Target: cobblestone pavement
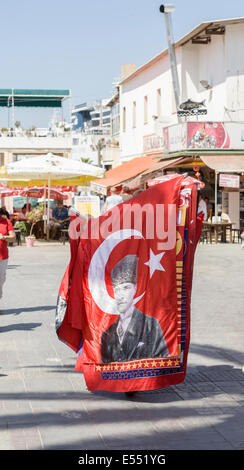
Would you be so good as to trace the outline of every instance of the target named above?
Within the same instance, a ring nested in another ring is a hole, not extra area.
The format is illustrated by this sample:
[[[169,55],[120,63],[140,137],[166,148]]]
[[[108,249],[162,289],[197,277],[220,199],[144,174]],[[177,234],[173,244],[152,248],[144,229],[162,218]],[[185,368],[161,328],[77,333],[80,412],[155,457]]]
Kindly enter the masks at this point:
[[[199,245],[196,253],[192,300],[191,344],[188,360],[187,378],[183,384],[149,392],[139,392],[128,401],[122,393],[88,392],[82,374],[74,372],[75,354],[58,340],[55,333],[54,316],[58,288],[69,258],[69,245],[41,244],[32,249],[21,245],[10,248],[10,258],[3,298],[1,302],[0,335],[0,450],[48,449],[111,450],[128,449],[199,450],[203,449],[222,450],[244,449],[244,344],[243,281],[244,252],[238,244]]]

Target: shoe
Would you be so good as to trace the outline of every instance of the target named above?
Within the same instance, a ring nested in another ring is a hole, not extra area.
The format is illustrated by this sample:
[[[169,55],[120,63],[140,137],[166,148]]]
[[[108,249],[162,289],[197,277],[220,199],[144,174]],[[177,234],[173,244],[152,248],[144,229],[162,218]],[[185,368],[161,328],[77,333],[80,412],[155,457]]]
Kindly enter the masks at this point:
[[[133,395],[137,392],[131,391],[127,392],[125,392],[125,395],[128,397],[134,396]]]

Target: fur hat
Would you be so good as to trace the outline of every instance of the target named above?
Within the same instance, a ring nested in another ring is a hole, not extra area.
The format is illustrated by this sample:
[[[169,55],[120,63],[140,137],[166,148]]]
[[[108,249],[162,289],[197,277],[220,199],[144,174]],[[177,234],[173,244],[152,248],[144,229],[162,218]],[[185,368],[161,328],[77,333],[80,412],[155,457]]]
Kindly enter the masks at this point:
[[[111,273],[111,277],[113,286],[114,287],[119,284],[130,282],[129,283],[137,284],[137,273],[138,259],[136,255],[127,255],[127,256],[121,259],[114,268]]]

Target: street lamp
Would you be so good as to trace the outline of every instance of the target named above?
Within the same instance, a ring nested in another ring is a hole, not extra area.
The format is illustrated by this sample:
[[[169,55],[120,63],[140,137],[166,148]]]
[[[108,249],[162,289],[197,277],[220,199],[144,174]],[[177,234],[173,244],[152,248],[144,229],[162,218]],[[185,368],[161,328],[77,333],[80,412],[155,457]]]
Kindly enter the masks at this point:
[[[160,12],[165,13],[172,13],[175,9],[175,8],[173,4],[167,4],[165,5],[161,5],[160,8]]]

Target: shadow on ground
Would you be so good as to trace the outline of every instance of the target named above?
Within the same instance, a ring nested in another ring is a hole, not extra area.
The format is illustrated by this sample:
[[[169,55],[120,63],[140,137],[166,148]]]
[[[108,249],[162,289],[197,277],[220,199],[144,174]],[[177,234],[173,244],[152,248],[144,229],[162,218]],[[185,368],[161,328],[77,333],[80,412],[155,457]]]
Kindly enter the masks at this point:
[[[0,430],[13,429],[27,429],[37,427],[44,436],[56,428],[56,436],[43,447],[47,450],[113,449],[120,450],[132,449],[199,450],[237,450],[244,449],[244,374],[241,367],[234,367],[229,363],[234,355],[238,355],[238,351],[224,348],[217,348],[210,345],[198,345],[194,344],[190,346],[194,353],[204,355],[208,358],[217,358],[221,355],[226,358],[226,364],[207,366],[201,365],[188,367],[185,381],[180,384],[152,391],[140,391],[128,400],[124,394],[100,391],[90,392],[86,390],[68,392],[56,390],[45,392],[31,391],[31,382],[26,392],[0,391],[0,401],[18,403],[25,401],[31,403],[29,412],[18,413],[10,406],[10,414],[1,416]],[[66,374],[73,365],[47,365],[42,367],[41,375],[52,371]],[[68,427],[70,436],[65,443],[64,431]],[[8,379],[2,375],[1,384]],[[244,357],[240,352],[240,358]]]
[[[54,306],[42,306],[26,307],[10,309],[6,309],[2,311],[2,314],[6,315],[10,315],[15,314],[13,315],[18,315],[25,312],[32,312],[45,311],[54,310],[55,312],[56,306],[57,305],[52,305]]]
[[[18,324],[13,324],[1,327],[0,328],[0,332],[2,333],[12,331],[18,331],[22,330],[23,331],[30,331],[35,329],[36,328],[41,326],[43,324],[41,323],[16,323]]]

